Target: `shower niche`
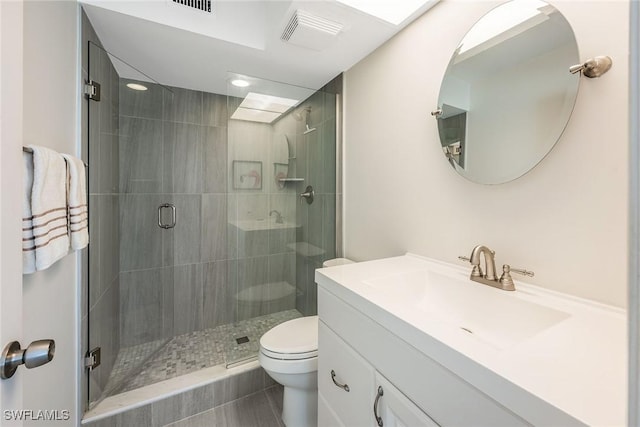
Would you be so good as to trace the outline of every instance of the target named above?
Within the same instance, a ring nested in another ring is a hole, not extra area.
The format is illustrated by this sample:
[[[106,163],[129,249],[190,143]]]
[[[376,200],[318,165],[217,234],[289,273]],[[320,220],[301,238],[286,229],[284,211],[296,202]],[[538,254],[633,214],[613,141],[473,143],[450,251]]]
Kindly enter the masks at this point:
[[[89,43],[88,77],[102,84],[102,101],[87,101],[89,110],[88,153],[90,164],[90,247],[88,265],[88,331],[84,348],[101,347],[102,363],[89,373],[88,405],[95,408],[103,399],[212,366],[233,367],[256,359],[260,335],[280,322],[317,313],[317,295],[313,272],[325,260],[336,256],[336,95],[327,91],[315,91],[242,75],[250,84],[244,89],[228,84],[226,93],[215,93],[156,82],[95,44]],[[277,111],[265,111],[269,119],[257,117],[262,94],[275,99]],[[315,203],[300,203],[300,195],[308,183],[314,183]],[[228,82],[239,77],[231,74]]]

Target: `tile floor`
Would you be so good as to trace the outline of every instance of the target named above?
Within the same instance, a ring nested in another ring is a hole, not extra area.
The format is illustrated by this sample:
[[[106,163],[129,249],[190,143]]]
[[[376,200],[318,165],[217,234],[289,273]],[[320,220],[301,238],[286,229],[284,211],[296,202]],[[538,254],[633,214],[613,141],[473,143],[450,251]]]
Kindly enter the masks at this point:
[[[128,391],[208,367],[220,365],[231,365],[244,361],[256,359],[259,348],[259,339],[267,331],[275,325],[294,318],[301,317],[301,313],[294,309],[280,312],[214,328],[183,334],[166,341],[161,340],[121,349],[118,355],[103,395],[105,397]],[[249,338],[249,342],[238,344],[235,339],[244,336]]]
[[[262,391],[200,413],[168,425],[172,427],[205,427],[209,426],[222,427],[284,427],[281,417],[283,390],[282,386],[276,385]]]

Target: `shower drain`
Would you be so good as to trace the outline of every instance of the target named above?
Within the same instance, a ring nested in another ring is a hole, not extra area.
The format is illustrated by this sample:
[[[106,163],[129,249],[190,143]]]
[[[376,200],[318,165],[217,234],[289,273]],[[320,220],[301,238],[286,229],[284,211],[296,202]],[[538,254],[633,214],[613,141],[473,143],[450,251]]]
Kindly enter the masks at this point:
[[[249,342],[249,340],[248,336],[241,336],[243,337],[236,338],[237,345],[238,344],[243,344]]]

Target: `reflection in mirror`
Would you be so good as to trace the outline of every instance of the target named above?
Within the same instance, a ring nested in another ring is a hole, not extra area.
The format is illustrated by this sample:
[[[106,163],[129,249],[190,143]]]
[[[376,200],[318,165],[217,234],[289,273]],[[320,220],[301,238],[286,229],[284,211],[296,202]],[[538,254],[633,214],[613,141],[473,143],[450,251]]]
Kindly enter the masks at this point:
[[[576,40],[570,25],[558,10],[546,3],[538,0],[513,0],[494,9],[481,18],[465,36],[453,54],[442,83],[438,102],[439,110],[436,115],[442,149],[447,159],[460,174],[474,182],[492,184],[508,182],[521,176],[535,166],[552,148],[564,130],[572,111],[577,93],[579,77],[568,73],[569,67],[579,61]]]
[[[289,144],[287,136],[283,134],[275,137],[274,146],[273,162],[274,166],[274,181],[278,189],[283,189],[285,185],[285,180],[288,176],[289,163],[290,155]]]

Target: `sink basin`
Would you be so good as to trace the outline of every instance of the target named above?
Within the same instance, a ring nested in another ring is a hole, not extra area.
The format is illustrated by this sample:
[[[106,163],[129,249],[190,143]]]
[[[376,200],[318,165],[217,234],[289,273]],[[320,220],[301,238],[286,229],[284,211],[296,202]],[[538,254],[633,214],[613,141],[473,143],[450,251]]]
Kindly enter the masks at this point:
[[[526,300],[515,292],[508,292],[470,281],[468,275],[455,271],[420,270],[386,276],[362,281],[365,285],[385,294],[385,298],[394,299],[402,304],[416,309],[425,314],[425,318],[456,328],[498,349],[503,350],[524,341],[570,317],[567,313]]]

